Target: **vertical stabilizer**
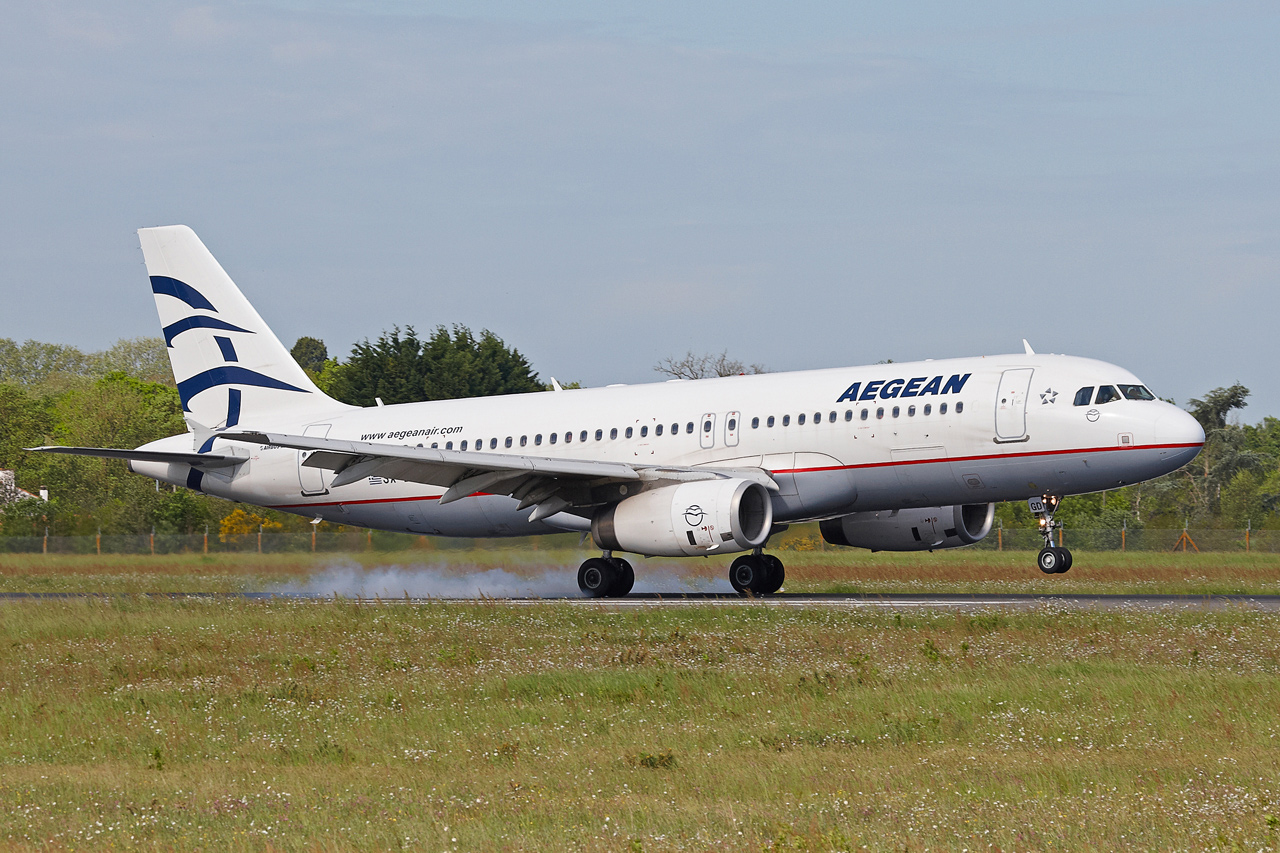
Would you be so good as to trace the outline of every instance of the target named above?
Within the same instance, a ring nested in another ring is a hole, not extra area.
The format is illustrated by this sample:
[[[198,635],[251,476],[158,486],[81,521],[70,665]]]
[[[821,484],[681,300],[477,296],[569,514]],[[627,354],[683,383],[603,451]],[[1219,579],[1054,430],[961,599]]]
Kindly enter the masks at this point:
[[[269,415],[271,419],[302,420],[347,408],[318,390],[190,227],[179,225],[139,229],[138,233],[172,367],[187,419],[215,431],[236,426],[252,418],[256,424]]]

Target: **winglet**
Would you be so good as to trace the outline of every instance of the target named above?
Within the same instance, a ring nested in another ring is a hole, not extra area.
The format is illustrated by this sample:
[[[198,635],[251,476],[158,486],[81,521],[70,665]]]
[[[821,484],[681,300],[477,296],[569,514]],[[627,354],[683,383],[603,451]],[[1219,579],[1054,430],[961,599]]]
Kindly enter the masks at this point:
[[[1032,347],[1027,340],[1028,339],[1023,339],[1023,343],[1026,355],[1034,355],[1036,354]]]
[[[553,391],[559,392],[564,390],[562,386],[558,382],[555,377],[551,377],[551,383]]]

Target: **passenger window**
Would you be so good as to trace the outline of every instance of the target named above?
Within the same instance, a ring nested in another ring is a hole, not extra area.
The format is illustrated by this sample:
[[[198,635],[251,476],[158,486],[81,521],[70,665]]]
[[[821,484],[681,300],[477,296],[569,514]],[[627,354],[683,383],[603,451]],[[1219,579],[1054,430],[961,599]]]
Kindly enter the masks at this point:
[[[549,443],[553,445],[557,443],[558,435],[559,434],[553,433],[549,435]]]
[[[703,428],[704,434],[710,434],[712,427],[712,423],[709,419],[704,421]]]
[[[571,443],[573,439],[573,432],[566,432],[564,436],[564,443]]]
[[[864,421],[868,420],[869,414],[869,409],[863,408],[860,413],[860,420]]]
[[[505,438],[504,446],[507,448],[511,448],[513,445],[513,437],[509,436]]]
[[[1090,404],[1093,394],[1094,386],[1087,386],[1078,390],[1073,401],[1075,406],[1086,406]]]
[[[598,428],[595,432],[595,440],[600,442],[603,438],[603,430]]]
[[[464,439],[461,443],[460,448],[462,451],[466,451],[468,448],[468,441]]]
[[[671,426],[671,434],[674,436],[679,434],[679,427],[678,423],[673,423]]]
[[[759,417],[753,417],[751,424],[753,430],[759,428],[760,421]]]
[[[520,446],[523,447],[527,446],[528,440],[528,436],[522,435],[520,439]]]
[[[847,409],[845,413],[845,421],[848,422],[852,421],[853,415],[852,410]]]
[[[932,411],[932,404],[925,404],[923,408],[923,415],[927,416],[931,415]]]
[[[688,422],[686,426],[686,433],[691,435],[694,431],[694,422]]]
[[[768,416],[766,424],[768,428],[774,427],[775,423],[775,416]]]
[[[912,405],[908,407],[907,412],[908,417],[914,417],[916,413],[916,406]]]
[[[541,446],[543,437],[542,434],[536,434],[534,438],[534,442],[535,446]]]
[[[732,418],[728,422],[727,427],[730,432],[737,430],[737,423],[736,419]]]
[[[814,412],[814,421],[815,425],[822,423],[822,417],[820,412]],[[834,420],[834,416],[832,419]]]
[[[1099,386],[1095,400],[1095,404],[1099,405],[1111,402],[1120,399],[1120,395],[1113,386]]]
[[[958,414],[963,412],[964,405],[962,401],[958,401],[955,405],[955,412]]]
[[[885,411],[884,407],[879,407],[876,412],[877,419],[881,419],[884,417]]]
[[[643,438],[647,437],[648,433],[648,425],[641,427],[640,433],[640,437]],[[628,427],[628,437],[630,437],[631,430]],[[659,425],[658,430],[662,429]]]
[[[655,436],[658,437],[662,436],[664,429],[664,425],[660,424],[655,426]]]
[[[498,440],[496,437],[490,439],[489,446],[491,450],[496,449]]]
[[[829,423],[835,423],[837,419],[837,413],[834,411],[830,411],[828,419]]]
[[[782,419],[782,426],[787,427],[790,423],[790,415],[784,415]]]
[[[947,412],[948,404],[944,402],[940,404],[939,409],[939,413],[944,416]]]
[[[1150,401],[1155,399],[1154,395],[1143,385],[1118,385],[1119,389],[1126,399]]]
[[[806,414],[802,413],[798,415],[797,422],[798,425],[804,425],[806,421]],[[784,423],[785,426],[785,420]]]
[[[892,418],[898,418],[900,414],[900,407],[894,406],[892,409]]]

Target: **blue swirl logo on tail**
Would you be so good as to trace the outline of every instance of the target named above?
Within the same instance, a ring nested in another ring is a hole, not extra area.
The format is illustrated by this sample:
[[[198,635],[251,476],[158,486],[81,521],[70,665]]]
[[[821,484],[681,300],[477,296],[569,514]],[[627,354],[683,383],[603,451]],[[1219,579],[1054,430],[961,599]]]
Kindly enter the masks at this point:
[[[204,371],[178,383],[178,387],[184,411],[190,411],[189,402],[197,394],[214,387],[234,384],[305,393],[310,393],[306,390],[240,366],[227,365]]]
[[[216,308],[198,291],[183,281],[166,276],[149,276],[153,293],[168,295],[181,300],[193,308],[217,312]]]

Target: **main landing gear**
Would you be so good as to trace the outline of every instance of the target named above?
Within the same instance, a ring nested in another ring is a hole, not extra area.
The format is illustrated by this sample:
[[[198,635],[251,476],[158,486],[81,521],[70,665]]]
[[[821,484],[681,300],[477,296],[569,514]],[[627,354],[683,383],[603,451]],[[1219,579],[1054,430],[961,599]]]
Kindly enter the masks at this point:
[[[749,554],[745,554],[735,559],[731,565],[729,572],[729,580],[734,589],[741,594],[767,595],[775,593],[782,587],[785,577],[785,568],[781,560],[774,556],[763,554],[759,548]]]
[[[588,597],[623,597],[631,591],[635,578],[633,567],[625,559],[613,557],[611,552],[605,551],[601,557],[588,559],[580,567],[578,573],[578,584],[581,591]]]
[[[1047,574],[1065,573],[1072,566],[1072,555],[1068,549],[1053,544],[1055,530],[1061,528],[1061,522],[1054,521],[1054,515],[1061,501],[1060,497],[1047,495],[1041,498],[1032,498],[1028,500],[1029,509],[1037,519],[1040,533],[1044,539],[1045,547],[1038,553],[1037,563],[1041,571]]]

